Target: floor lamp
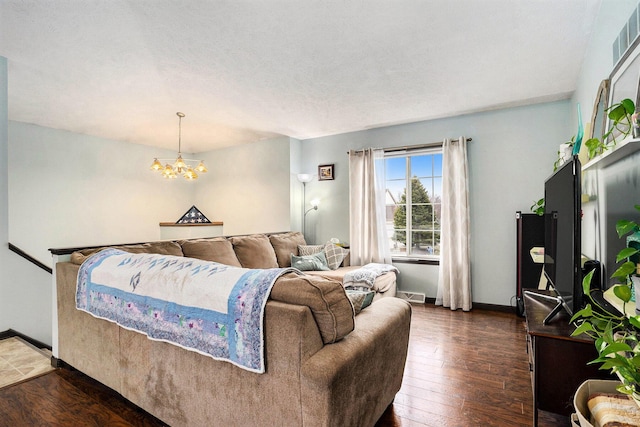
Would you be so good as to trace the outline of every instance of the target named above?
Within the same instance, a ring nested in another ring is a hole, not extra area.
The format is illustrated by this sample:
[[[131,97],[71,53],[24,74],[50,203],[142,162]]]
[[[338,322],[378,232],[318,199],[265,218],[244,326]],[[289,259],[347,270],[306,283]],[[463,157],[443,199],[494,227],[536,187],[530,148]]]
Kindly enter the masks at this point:
[[[312,174],[298,174],[297,177],[298,181],[302,183],[303,187],[303,194],[301,207],[302,217],[302,230],[303,236],[306,232],[306,215],[308,211],[305,212],[306,198],[306,184],[312,181],[314,177]],[[315,208],[317,211],[317,204]]]

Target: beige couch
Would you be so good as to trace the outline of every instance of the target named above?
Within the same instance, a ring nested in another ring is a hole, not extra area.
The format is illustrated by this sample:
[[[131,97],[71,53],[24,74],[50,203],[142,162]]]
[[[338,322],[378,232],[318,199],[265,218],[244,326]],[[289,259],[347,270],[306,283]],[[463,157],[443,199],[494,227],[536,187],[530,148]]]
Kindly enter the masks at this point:
[[[235,426],[258,425],[297,426],[372,426],[392,401],[401,384],[407,352],[411,310],[409,304],[397,298],[380,298],[356,316],[341,284],[323,277],[289,273],[277,280],[265,309],[265,350],[266,370],[265,374],[252,373],[230,364],[167,343],[149,340],[145,336],[75,309],[75,289],[79,263],[93,250],[74,252],[70,261],[56,264],[56,278],[58,313],[58,337],[57,352],[59,359],[112,388],[129,400],[172,426]],[[249,248],[264,245],[264,236],[245,236],[241,238],[210,239],[214,244],[203,244],[202,240],[151,243],[121,247],[132,252],[149,252],[202,258],[206,255],[197,251],[207,249],[210,255],[231,257],[228,243],[241,266],[266,261]],[[276,244],[274,248],[277,263],[279,249],[284,249]],[[295,238],[294,233],[287,233],[280,238]]]
[[[175,242],[154,242],[154,247],[160,251],[165,251],[169,254],[184,256],[245,268],[282,268],[291,266],[291,255],[299,255],[298,247],[309,247],[301,232],[286,232],[284,233],[256,234],[250,235],[183,240]],[[339,265],[330,265],[331,269],[327,271],[305,271],[305,274],[321,276],[342,283],[346,273],[362,267],[350,265],[349,251],[328,243],[324,245],[310,245],[320,247],[323,252],[333,252],[327,258],[336,257]],[[375,292],[374,300],[383,297],[396,296],[396,273],[390,272],[377,277],[371,290]],[[87,257],[102,248],[93,248],[74,252],[71,260],[79,264]],[[128,251],[146,251],[150,244],[140,244],[138,245],[126,245]],[[344,254],[344,258],[338,257],[341,250]],[[169,246],[176,242],[180,246]]]

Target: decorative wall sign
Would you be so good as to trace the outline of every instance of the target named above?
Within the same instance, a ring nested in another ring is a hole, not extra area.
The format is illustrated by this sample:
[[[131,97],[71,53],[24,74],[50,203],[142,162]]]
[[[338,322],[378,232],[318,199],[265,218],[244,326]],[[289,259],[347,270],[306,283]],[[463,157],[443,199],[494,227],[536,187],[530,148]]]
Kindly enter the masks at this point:
[[[609,98],[608,100],[609,92],[609,80],[605,79],[600,84],[595,101],[591,119],[591,128],[587,135],[587,140],[594,138],[602,139],[607,119],[606,110],[608,106]]]
[[[334,180],[334,164],[330,164],[326,165],[319,165],[318,170],[318,179],[319,181],[328,180]]]
[[[206,223],[210,223],[212,222],[197,209],[194,204],[175,224],[187,224]]]

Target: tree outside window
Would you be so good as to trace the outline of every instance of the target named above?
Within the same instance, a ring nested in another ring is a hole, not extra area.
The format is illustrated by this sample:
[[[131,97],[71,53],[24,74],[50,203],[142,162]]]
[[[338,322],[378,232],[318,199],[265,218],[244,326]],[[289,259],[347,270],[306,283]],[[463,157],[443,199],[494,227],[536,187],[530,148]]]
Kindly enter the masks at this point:
[[[439,257],[440,251],[440,229],[442,164],[441,157],[443,156],[439,153],[427,154],[391,158],[387,159],[387,222],[389,226],[392,255],[396,256]]]

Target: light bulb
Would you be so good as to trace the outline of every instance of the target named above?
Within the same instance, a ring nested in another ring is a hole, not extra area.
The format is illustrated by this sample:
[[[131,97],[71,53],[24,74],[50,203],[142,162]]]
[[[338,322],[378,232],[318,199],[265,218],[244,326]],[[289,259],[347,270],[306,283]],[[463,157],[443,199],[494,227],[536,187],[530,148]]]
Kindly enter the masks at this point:
[[[200,162],[195,169],[195,170],[199,172],[204,173],[208,172],[208,170],[204,164],[203,160],[202,162],[201,160]]]
[[[151,169],[155,171],[161,171],[163,170],[163,166],[161,162],[156,158],[155,158],[151,166]]]

